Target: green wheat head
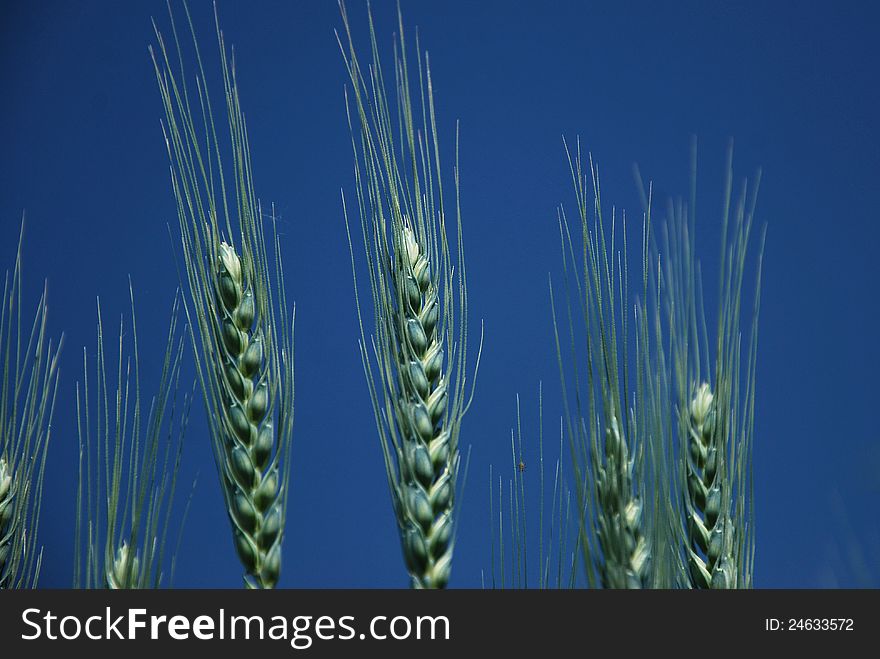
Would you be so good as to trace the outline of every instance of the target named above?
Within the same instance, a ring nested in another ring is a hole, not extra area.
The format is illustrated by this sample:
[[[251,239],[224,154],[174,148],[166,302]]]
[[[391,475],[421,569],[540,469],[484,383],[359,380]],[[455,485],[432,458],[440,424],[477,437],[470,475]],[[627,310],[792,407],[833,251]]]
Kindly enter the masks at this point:
[[[30,327],[22,324],[22,245],[24,226],[22,222],[12,274],[6,272],[0,316],[0,360],[3,364],[0,378],[0,589],[32,588],[37,586],[42,559],[42,549],[38,543],[38,527],[41,509],[45,463],[50,436],[58,383],[58,361],[63,339],[54,344],[47,334],[48,305],[46,285],[37,304]]]
[[[177,330],[179,298],[174,298],[158,390],[145,409],[141,397],[138,337],[133,294],[130,287],[132,346],[126,346],[124,320],[120,318],[115,382],[108,374],[100,300],[97,309],[97,342],[94,363],[90,365],[88,351],[83,350],[83,381],[77,384],[76,398],[80,452],[77,501],[74,578],[74,588],[142,589],[159,587],[173,580],[173,559],[170,576],[165,574],[165,554],[191,400],[189,394],[179,403],[179,376],[184,343]]]
[[[211,99],[188,9],[187,16],[199,72],[194,113],[188,88],[178,82],[187,79],[173,18],[174,42],[178,55],[176,75],[161,32],[157,28],[158,54],[151,49],[166,119],[164,129],[171,165],[171,181],[177,204],[182,249],[189,292],[185,307],[192,334],[197,371],[203,389],[212,436],[215,459],[232,528],[235,547],[246,572],[246,587],[273,588],[279,580],[289,481],[294,396],[293,365],[293,314],[287,304],[280,247],[273,217],[270,237],[266,233],[261,208],[255,193],[246,124],[241,107],[234,58],[230,62],[215,10],[231,151],[223,156],[213,117]],[[231,179],[227,181],[225,166],[231,165]]]
[[[414,588],[443,588],[448,582],[452,564],[457,484],[460,464],[459,441],[460,426],[469,402],[464,395],[468,330],[466,273],[458,196],[458,170],[455,166],[455,256],[451,250],[442,182],[445,177],[441,165],[430,69],[420,53],[414,71],[407,61],[402,17],[398,14],[400,29],[394,52],[394,102],[388,98],[374,26],[370,15],[371,65],[364,71],[359,63],[344,5],[340,3],[347,44],[340,44],[351,81],[348,109],[354,154],[357,197],[375,319],[370,351],[358,298],[362,357],[380,438],[393,507],[398,524],[406,566]],[[417,76],[414,103],[412,74]]]
[[[667,255],[662,273],[671,357],[672,404],[677,410],[673,431],[679,442],[673,447],[677,469],[671,470],[670,516],[678,521],[673,525],[676,559],[685,578],[676,584],[699,588],[749,588],[752,584],[754,554],[753,480],[752,455],[754,429],[757,345],[761,274],[765,228],[759,238],[750,331],[745,336],[741,328],[743,290],[760,175],[751,184],[745,179],[734,193],[733,150],[728,148],[721,212],[721,246],[717,267],[719,283],[715,338],[710,341],[709,320],[703,306],[702,278],[695,251],[696,183],[696,141],[692,146],[692,184],[689,202],[670,202],[663,243]]]
[[[610,222],[604,217],[597,169],[590,158],[589,172],[585,172],[579,144],[573,154],[566,145],[576,196],[580,230],[573,233],[564,209],[560,208],[559,218],[565,286],[564,315],[560,318],[551,281],[551,304],[563,396],[564,417],[576,480],[580,523],[579,542],[588,585],[609,588],[645,588],[665,585],[670,578],[671,565],[665,547],[668,528],[664,498],[664,410],[653,403],[655,390],[663,388],[664,375],[656,347],[659,342],[656,314],[659,292],[651,290],[649,248],[651,237],[650,211],[644,214],[641,235],[641,287],[637,298],[630,295],[626,216],[619,231],[617,213],[612,209]],[[619,232],[623,243],[614,244]]]

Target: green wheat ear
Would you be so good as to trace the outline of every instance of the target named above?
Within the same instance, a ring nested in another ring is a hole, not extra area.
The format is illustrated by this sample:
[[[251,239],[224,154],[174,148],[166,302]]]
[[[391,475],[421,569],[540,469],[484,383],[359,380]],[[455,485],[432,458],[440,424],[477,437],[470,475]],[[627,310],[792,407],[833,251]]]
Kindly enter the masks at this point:
[[[689,202],[670,202],[668,226],[663,240],[667,258],[662,274],[670,336],[674,404],[678,411],[676,428],[678,469],[671,470],[670,514],[676,517],[673,540],[685,585],[698,588],[751,588],[756,541],[754,537],[752,448],[754,440],[757,342],[761,274],[766,226],[761,233],[757,250],[755,283],[747,345],[742,346],[741,312],[745,274],[748,263],[760,172],[752,184],[744,180],[734,196],[732,143],[727,152],[721,214],[721,246],[717,267],[719,283],[716,336],[711,343],[707,315],[704,308],[700,266],[695,253],[696,182],[696,140],[691,151],[692,175]]]
[[[445,172],[441,169],[430,68],[419,56],[417,69],[419,103],[414,107],[402,18],[398,10],[399,35],[395,45],[394,72],[397,98],[394,105],[387,96],[372,15],[370,19],[371,65],[366,78],[357,57],[344,4],[339,3],[348,46],[340,45],[352,84],[353,106],[346,97],[354,155],[358,207],[370,280],[375,321],[371,353],[355,287],[361,330],[360,346],[384,458],[393,507],[399,530],[405,562],[413,588],[444,588],[449,581],[453,554],[457,483],[460,465],[459,440],[460,426],[469,403],[465,398],[467,335],[467,288],[458,191],[458,163],[455,167],[455,257],[451,253],[442,185]],[[397,130],[403,143],[394,144]]]
[[[12,273],[6,272],[0,316],[0,360],[3,364],[0,379],[0,589],[35,588],[38,581],[42,559],[42,549],[37,542],[46,459],[58,384],[58,364],[63,338],[54,344],[47,334],[47,289],[45,284],[29,329],[22,325],[22,245],[25,225],[22,221]]]
[[[707,383],[702,383],[696,390],[690,403],[686,420],[687,438],[687,449],[685,458],[687,493],[685,504],[688,534],[690,539],[688,554],[692,583],[699,588],[729,588],[735,584],[736,563],[732,553],[732,540],[735,530],[729,515],[722,512],[722,498],[725,487],[724,478],[718,469],[721,457],[716,439],[716,411],[712,393]]]
[[[77,384],[76,395],[80,451],[74,579],[74,588],[143,589],[171,585],[176,554],[172,559],[170,576],[165,571],[165,554],[191,400],[191,394],[179,401],[179,376],[184,343],[177,330],[180,297],[174,299],[158,389],[146,409],[141,399],[138,337],[133,294],[130,287],[132,346],[126,346],[123,337],[129,332],[120,318],[115,386],[108,374],[100,300],[97,309],[97,342],[94,362],[91,366],[87,350],[83,352],[83,381]],[[181,532],[186,525],[184,511]]]
[[[591,159],[585,173],[579,142],[574,154],[565,146],[575,190],[579,223],[573,232],[564,210],[560,206],[559,219],[564,277],[563,317],[557,313],[557,298],[551,281],[550,291],[555,340],[563,397],[565,423],[575,472],[580,521],[579,542],[588,585],[609,588],[646,588],[667,585],[673,568],[664,547],[668,526],[668,508],[662,505],[665,423],[670,414],[654,403],[656,390],[663,388],[663,367],[658,358],[659,330],[655,321],[659,294],[650,287],[651,212],[644,214],[641,233],[640,289],[636,298],[630,295],[626,216],[620,222],[613,210],[609,219],[603,211],[598,172]]]
[[[161,33],[156,27],[158,54],[151,50],[166,118],[164,130],[171,166],[172,188],[176,199],[188,293],[184,306],[189,320],[197,370],[205,397],[216,464],[231,525],[235,548],[245,569],[245,586],[271,589],[279,581],[289,482],[294,395],[293,314],[287,305],[280,249],[273,216],[271,236],[267,239],[261,208],[255,194],[246,124],[240,102],[234,56],[230,63],[215,7],[215,21],[220,52],[231,147],[226,156],[217,135],[201,57],[188,8],[186,12],[198,68],[196,114],[192,110],[187,86],[179,82],[187,79],[172,14],[171,21],[178,58],[176,75]],[[224,165],[231,165],[233,194],[228,194]]]

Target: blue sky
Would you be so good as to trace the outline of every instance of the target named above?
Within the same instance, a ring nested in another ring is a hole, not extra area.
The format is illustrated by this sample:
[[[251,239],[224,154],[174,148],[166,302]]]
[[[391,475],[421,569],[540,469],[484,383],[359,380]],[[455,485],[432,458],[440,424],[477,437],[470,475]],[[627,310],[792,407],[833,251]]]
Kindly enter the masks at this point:
[[[724,149],[733,136],[737,176],[764,168],[757,220],[768,227],[761,320],[755,455],[757,547],[755,584],[762,587],[878,584],[880,444],[875,416],[878,372],[877,245],[876,192],[880,174],[877,9],[867,2],[443,2],[402,0],[405,25],[418,27],[431,59],[442,145],[451,163],[455,121],[461,121],[462,204],[470,271],[470,318],[485,323],[486,339],[475,403],[463,426],[462,442],[473,447],[451,586],[479,588],[481,570],[489,568],[487,477],[490,462],[507,468],[516,394],[523,396],[524,424],[535,427],[537,382],[545,381],[545,418],[548,434],[561,410],[547,289],[547,274],[560,272],[556,204],[573,202],[561,137],[579,137],[601,167],[603,199],[638,217],[639,203],[630,168],[636,161],[660,200],[687,190],[689,136],[699,137],[699,248],[706,264],[715,257]],[[164,2],[47,2],[0,5],[0,86],[3,90],[0,172],[0,262],[11,265],[22,211],[27,214],[24,254],[27,293],[34,302],[44,276],[49,280],[51,327],[66,338],[41,531],[46,547],[44,585],[70,584],[76,459],[75,382],[81,375],[81,348],[94,345],[95,297],[110,318],[127,311],[128,276],[135,287],[145,387],[154,387],[167,316],[178,280],[166,224],[177,222],[159,120],[162,110],[147,47],[154,41],[150,17],[169,30]],[[335,2],[218,2],[225,37],[236,47],[239,81],[249,125],[257,193],[279,211],[289,295],[297,304],[297,383],[293,473],[282,587],[389,587],[406,585],[371,409],[357,351],[357,324],[339,190],[353,191],[352,160],[343,102],[346,74],[333,31],[342,26]],[[185,456],[186,478],[200,474],[179,559],[176,586],[236,586],[240,575],[213,470],[202,410],[197,404]],[[190,4],[209,68],[216,65],[211,5],[194,1]],[[396,24],[392,2],[373,2],[381,46],[389,47]],[[365,6],[350,1],[356,35],[365,44]]]

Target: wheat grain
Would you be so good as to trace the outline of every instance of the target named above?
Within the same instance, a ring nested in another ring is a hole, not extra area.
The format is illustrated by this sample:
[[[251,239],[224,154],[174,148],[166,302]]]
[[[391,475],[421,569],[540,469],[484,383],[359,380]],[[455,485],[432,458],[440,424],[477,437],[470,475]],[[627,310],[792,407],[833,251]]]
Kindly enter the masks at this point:
[[[400,31],[395,46],[395,79],[398,93],[395,112],[386,94],[375,31],[370,15],[372,66],[366,79],[359,65],[345,8],[340,4],[348,47],[339,42],[351,79],[357,132],[352,124],[352,106],[348,106],[354,154],[358,205],[372,292],[375,320],[372,356],[368,349],[355,278],[356,298],[361,325],[361,350],[380,438],[393,507],[400,534],[405,562],[413,588],[443,588],[449,581],[453,554],[457,483],[460,461],[458,441],[461,423],[469,402],[465,401],[465,359],[467,348],[467,292],[456,164],[456,256],[453,260],[447,235],[447,220],[441,182],[445,174],[440,165],[430,66],[419,57],[417,70],[422,107],[413,107],[402,18],[398,11]],[[392,136],[396,116],[404,149],[400,157]],[[419,113],[423,126],[415,128]]]
[[[198,84],[200,118],[192,112],[187,89],[177,81],[186,79],[182,55],[178,59],[179,73],[174,74],[161,32],[156,28],[159,56],[151,49],[166,119],[164,128],[171,166],[171,180],[176,201],[189,294],[185,307],[189,319],[196,363],[210,423],[214,456],[233,532],[234,545],[246,572],[246,587],[272,588],[279,580],[288,488],[293,414],[293,317],[288,310],[278,237],[272,217],[272,254],[267,248],[261,208],[254,191],[247,131],[240,103],[234,57],[230,63],[216,12],[215,17],[223,74],[235,195],[232,201],[227,199],[223,162],[198,46],[188,10],[187,14],[199,71]],[[176,51],[182,50],[174,29]],[[198,134],[197,124],[205,127],[205,135]]]

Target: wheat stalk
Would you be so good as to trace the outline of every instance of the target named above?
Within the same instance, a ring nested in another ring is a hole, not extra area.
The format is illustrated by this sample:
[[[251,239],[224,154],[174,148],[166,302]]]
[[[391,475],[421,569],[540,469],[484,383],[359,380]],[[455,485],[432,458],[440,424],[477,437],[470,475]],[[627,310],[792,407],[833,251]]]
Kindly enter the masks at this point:
[[[197,368],[209,417],[215,460],[231,524],[235,547],[246,572],[245,583],[248,587],[273,588],[279,579],[287,500],[293,415],[293,317],[287,306],[278,236],[272,219],[272,253],[268,250],[261,208],[255,194],[247,130],[240,102],[234,58],[229,62],[215,7],[215,19],[222,66],[231,151],[235,198],[228,201],[223,163],[202,63],[188,8],[186,12],[199,71],[197,90],[200,117],[192,112],[187,87],[177,82],[186,79],[182,55],[177,56],[179,73],[175,76],[161,32],[156,28],[159,56],[151,49],[166,119],[164,130],[171,166],[171,181],[176,200],[189,295],[185,308],[190,324]],[[181,51],[172,15],[171,19],[177,53]]]
[[[115,387],[108,377],[100,300],[97,307],[97,347],[92,380],[87,349],[83,351],[83,382],[77,383],[76,398],[80,451],[74,574],[74,588],[140,589],[160,587],[166,575],[164,558],[189,412],[191,396],[184,396],[180,413],[177,408],[183,340],[177,337],[179,298],[174,300],[157,394],[150,399],[149,408],[145,410],[141,399],[138,339],[133,293],[130,286],[132,348],[124,344],[125,322],[120,318]],[[90,393],[90,381],[97,389],[94,399]],[[169,583],[173,578],[173,561]]]
[[[368,349],[355,279],[355,292],[361,326],[361,351],[385,462],[385,467],[406,564],[413,588],[442,588],[448,584],[452,564],[457,484],[460,463],[459,430],[470,400],[465,400],[465,358],[467,347],[467,290],[458,193],[458,166],[455,170],[456,258],[450,253],[430,68],[419,56],[417,70],[421,105],[413,107],[402,17],[398,11],[399,34],[395,44],[394,72],[397,95],[395,110],[386,93],[373,21],[369,17],[372,63],[366,78],[358,60],[345,7],[339,3],[348,47],[339,42],[352,83],[353,106],[347,102],[354,154],[358,205],[375,315],[372,355]],[[396,119],[403,144],[401,153],[393,143]],[[359,131],[352,125],[352,106]]]
[[[46,284],[38,303],[30,330],[23,330],[21,305],[22,285],[22,249],[24,226],[22,222],[11,279],[8,270],[5,278],[0,316],[0,355],[2,374],[0,378],[0,589],[37,587],[43,553],[38,543],[38,527],[41,508],[44,474],[58,384],[58,364],[63,338],[55,345],[47,336],[48,305]]]

